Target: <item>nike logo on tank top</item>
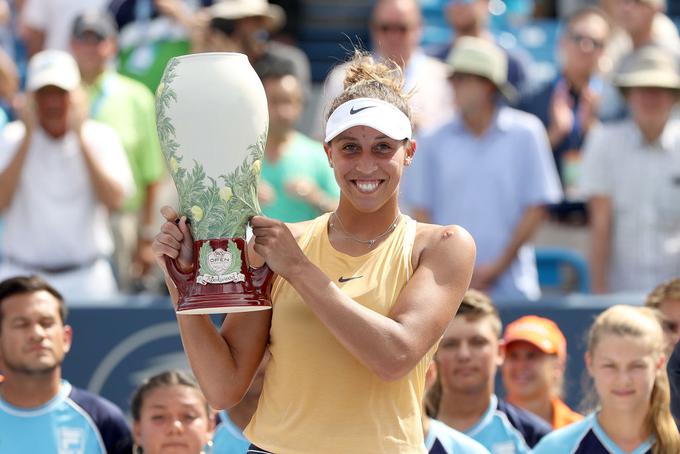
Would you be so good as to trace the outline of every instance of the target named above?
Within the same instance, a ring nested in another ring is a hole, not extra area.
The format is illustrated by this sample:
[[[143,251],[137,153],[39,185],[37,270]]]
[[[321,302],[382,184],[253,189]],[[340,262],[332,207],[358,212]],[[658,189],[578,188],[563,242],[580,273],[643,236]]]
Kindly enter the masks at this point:
[[[426,369],[431,359],[434,349],[403,379],[387,382],[382,380],[347,351],[309,309],[294,288],[285,280],[277,277],[272,290],[273,309],[270,336],[270,349],[272,356],[265,373],[264,388],[256,413],[245,431],[246,437],[259,447],[278,454],[316,454],[377,453],[404,454],[425,453],[420,411]],[[329,215],[325,214],[314,220],[298,242],[308,258],[317,266],[346,294],[360,304],[383,315],[389,312],[412,274],[411,259],[416,230],[416,222],[404,215],[392,234],[368,253],[355,257],[337,251],[330,243],[327,231]]]

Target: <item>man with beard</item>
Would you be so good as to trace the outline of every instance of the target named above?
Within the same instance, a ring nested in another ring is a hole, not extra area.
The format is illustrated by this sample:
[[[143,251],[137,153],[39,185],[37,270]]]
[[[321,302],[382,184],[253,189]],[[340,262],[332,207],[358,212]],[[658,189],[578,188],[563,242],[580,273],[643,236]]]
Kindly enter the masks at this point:
[[[61,294],[40,278],[19,276],[0,282],[0,360],[5,378],[0,387],[0,444],[3,452],[24,453],[75,452],[120,454],[132,452],[131,439],[123,414],[113,403],[75,387],[61,377],[61,365],[71,346],[72,328],[64,323],[67,310]]]

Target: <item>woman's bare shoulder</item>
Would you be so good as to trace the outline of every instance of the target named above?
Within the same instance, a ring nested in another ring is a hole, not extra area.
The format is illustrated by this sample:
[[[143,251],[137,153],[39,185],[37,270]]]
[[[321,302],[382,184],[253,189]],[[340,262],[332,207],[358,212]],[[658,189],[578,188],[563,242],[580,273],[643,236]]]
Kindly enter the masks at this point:
[[[445,263],[449,263],[449,260],[454,261],[461,256],[476,252],[474,240],[468,231],[459,225],[441,225],[424,223],[418,222],[417,227],[412,259],[415,269],[423,256],[432,251],[440,255],[445,259]]]

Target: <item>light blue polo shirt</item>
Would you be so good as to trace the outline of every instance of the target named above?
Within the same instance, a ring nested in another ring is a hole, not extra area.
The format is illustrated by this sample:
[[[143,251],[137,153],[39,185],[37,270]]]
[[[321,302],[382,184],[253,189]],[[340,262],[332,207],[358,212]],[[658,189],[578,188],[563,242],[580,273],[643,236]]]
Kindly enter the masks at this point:
[[[482,445],[471,438],[435,419],[430,419],[429,428],[428,432],[425,438],[425,444],[429,454],[489,454],[489,451]]]
[[[106,454],[106,449],[98,429],[90,415],[77,403],[69,397],[72,387],[68,382],[63,381],[58,394],[47,403],[39,407],[28,409],[17,408],[0,399],[0,453],[52,453],[87,454]]]
[[[554,454],[558,453],[571,454],[651,454],[655,439],[651,438],[647,440],[630,453],[624,451],[616,445],[600,426],[595,413],[591,413],[583,420],[560,429],[544,437],[534,449],[533,454]]]
[[[473,135],[458,116],[450,122],[420,138],[412,165],[405,170],[401,188],[401,197],[407,207],[427,209],[434,224],[458,224],[468,230],[475,239],[477,247],[477,265],[488,264],[498,259],[507,247],[526,209],[533,206],[559,202],[563,195],[547,135],[541,121],[533,115],[500,105],[488,130],[480,137]],[[493,299],[536,299],[540,297],[534,250],[531,245],[526,244],[520,248],[515,259],[489,292]]]
[[[221,422],[216,429],[213,437],[212,454],[246,454],[251,443],[243,436],[242,432],[233,422],[226,411],[222,410],[219,414]]]
[[[481,444],[493,454],[529,454],[532,447],[536,445],[541,438],[551,431],[549,424],[533,414],[512,405],[503,400],[498,399],[496,395],[491,395],[488,409],[474,426],[463,433]]]

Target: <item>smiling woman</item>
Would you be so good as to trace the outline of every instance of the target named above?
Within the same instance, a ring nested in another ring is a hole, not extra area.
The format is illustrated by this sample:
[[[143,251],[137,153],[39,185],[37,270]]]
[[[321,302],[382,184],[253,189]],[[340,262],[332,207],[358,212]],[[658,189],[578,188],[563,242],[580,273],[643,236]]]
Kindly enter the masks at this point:
[[[426,452],[420,416],[426,370],[437,342],[455,312],[470,281],[476,248],[470,235],[461,227],[421,224],[400,213],[398,202],[400,179],[415,153],[408,96],[402,92],[403,76],[397,65],[380,64],[358,52],[347,68],[344,92],[329,106],[324,149],[341,191],[337,210],[307,222],[287,224],[258,215],[251,219],[254,237],[249,246],[250,263],[265,262],[278,275],[272,287],[272,311],[229,315],[218,332],[206,316],[182,316],[178,318],[184,346],[197,379],[211,404],[218,408],[233,407],[246,392],[266,348],[271,352],[257,409],[244,434],[254,444],[249,452],[287,454],[370,452],[409,454]],[[192,262],[191,233],[185,219],[167,207],[164,211],[167,221],[153,245],[162,268],[167,256],[177,260],[178,267],[189,271]],[[176,302],[174,285],[167,284]]]

